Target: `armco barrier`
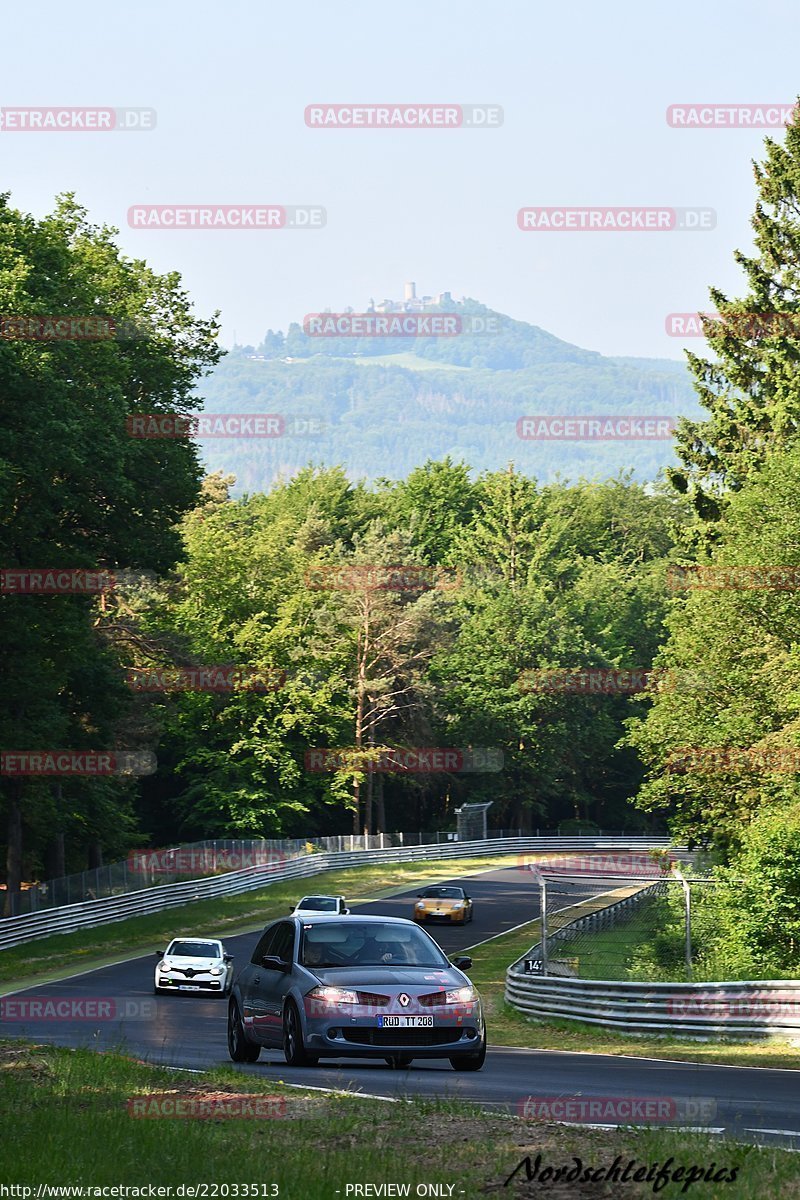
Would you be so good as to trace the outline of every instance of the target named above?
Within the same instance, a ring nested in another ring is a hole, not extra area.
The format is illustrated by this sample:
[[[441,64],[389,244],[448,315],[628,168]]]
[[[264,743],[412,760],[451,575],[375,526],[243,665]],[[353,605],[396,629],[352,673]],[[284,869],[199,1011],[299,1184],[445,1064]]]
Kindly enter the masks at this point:
[[[663,889],[664,884],[657,882],[648,885],[644,884],[635,891],[620,899],[586,914],[557,929],[547,938],[548,954],[551,963],[548,976],[576,974],[558,968],[558,952],[560,948],[567,950],[575,935],[585,931],[593,931],[613,927],[618,917],[647,897],[657,894]],[[538,942],[520,961],[525,972],[536,973],[537,969],[532,964],[542,962],[542,943]]]
[[[700,983],[646,983],[631,981],[600,981],[549,974],[544,976],[531,969],[540,959],[540,943],[507,969],[505,996],[507,1002],[526,1015],[537,1020],[574,1020],[633,1035],[678,1036],[704,1040],[722,1037],[751,1039],[777,1037],[800,1044],[800,980],[778,980]],[[604,910],[600,910],[561,929],[559,935],[580,924],[582,928],[602,927]],[[608,909],[616,909],[639,896],[612,904]]]
[[[317,853],[295,857],[283,863],[254,866],[212,877],[162,885],[118,896],[96,899],[30,914],[0,919],[0,950],[55,934],[72,932],[184,905],[193,901],[243,893],[274,882],[312,876],[326,870],[369,864],[436,861],[457,858],[549,852],[553,853],[639,850],[669,847],[669,839],[641,837],[621,838],[549,838],[519,837],[365,850]]]

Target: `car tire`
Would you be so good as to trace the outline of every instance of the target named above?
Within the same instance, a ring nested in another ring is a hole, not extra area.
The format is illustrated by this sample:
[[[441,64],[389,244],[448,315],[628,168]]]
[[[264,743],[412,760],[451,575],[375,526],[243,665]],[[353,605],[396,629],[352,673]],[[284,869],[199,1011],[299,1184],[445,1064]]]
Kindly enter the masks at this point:
[[[287,1064],[294,1067],[317,1066],[320,1057],[308,1053],[305,1049],[302,1037],[302,1029],[299,1014],[293,1001],[288,1001],[284,1009],[283,1020],[283,1046],[284,1056]]]
[[[407,1069],[413,1061],[412,1056],[404,1054],[398,1054],[391,1056],[387,1056],[385,1060],[389,1068],[395,1070]]]
[[[230,999],[228,1011],[228,1029],[227,1033],[229,1056],[235,1062],[240,1063],[244,1062],[253,1063],[257,1061],[260,1055],[261,1047],[248,1042],[236,1000]]]
[[[478,1071],[484,1066],[486,1055],[486,1042],[485,1037],[480,1051],[476,1054],[467,1056],[451,1057],[450,1062],[454,1070],[459,1071]]]

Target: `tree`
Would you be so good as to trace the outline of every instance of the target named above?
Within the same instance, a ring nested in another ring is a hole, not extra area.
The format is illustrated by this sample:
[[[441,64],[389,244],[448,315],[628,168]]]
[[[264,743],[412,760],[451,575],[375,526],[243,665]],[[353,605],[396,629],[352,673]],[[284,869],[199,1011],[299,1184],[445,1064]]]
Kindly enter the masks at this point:
[[[0,338],[0,560],[5,568],[131,568],[158,572],[170,568],[181,551],[175,522],[196,497],[200,476],[196,448],[188,440],[143,440],[130,437],[125,419],[138,412],[187,412],[198,405],[192,391],[196,378],[219,359],[215,321],[196,319],[176,273],[158,276],[143,262],[122,257],[110,229],[94,227],[70,195],[60,199],[53,214],[38,221],[11,208],[6,195],[0,199],[0,310],[20,316],[106,317],[115,323],[119,335],[112,339],[33,340],[10,333]],[[14,668],[15,692],[0,699],[3,745],[22,749],[59,748],[59,739],[74,732],[77,715],[68,699],[71,682],[86,665],[103,657],[99,639],[91,635],[92,603],[81,596],[14,596],[3,605],[3,638]],[[9,829],[7,873],[9,898],[20,887],[24,822],[34,825],[42,785],[4,780],[2,788]],[[84,727],[96,728],[107,698],[102,691],[82,697]],[[92,788],[72,785],[87,797]]]
[[[800,167],[800,112],[796,108],[793,121],[787,128],[783,145],[767,138],[765,162],[753,164],[758,197],[752,222],[756,252],[752,256],[736,250],[734,257],[748,280],[746,296],[731,300],[717,287],[709,291],[717,317],[704,321],[705,334],[716,358],[687,354],[696,389],[709,417],[703,420],[681,420],[677,436],[677,450],[684,467],[668,472],[678,491],[690,494],[700,521],[718,521],[728,493],[740,490],[771,452],[794,442],[800,422]]]

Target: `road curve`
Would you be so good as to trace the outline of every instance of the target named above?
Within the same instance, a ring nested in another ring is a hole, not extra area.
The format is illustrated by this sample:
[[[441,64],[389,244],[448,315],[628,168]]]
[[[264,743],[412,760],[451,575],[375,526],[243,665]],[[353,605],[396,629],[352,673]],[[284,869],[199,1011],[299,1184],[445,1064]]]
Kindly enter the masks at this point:
[[[382,1061],[338,1060],[308,1069],[288,1069],[280,1052],[264,1049],[257,1065],[241,1067],[242,1071],[295,1084],[342,1089],[382,1096],[459,1098],[495,1109],[520,1113],[529,1097],[580,1097],[583,1101],[611,1098],[666,1100],[675,1111],[674,1123],[705,1126],[749,1141],[772,1142],[800,1147],[800,1091],[797,1072],[694,1064],[611,1055],[491,1047],[483,1071],[474,1074],[453,1072],[446,1060],[417,1061],[406,1071],[391,1071]],[[20,997],[114,1000],[116,1004],[145,1001],[144,1015],[112,1021],[10,1020],[0,1021],[0,1035],[66,1046],[116,1050],[156,1063],[194,1071],[229,1063],[226,1047],[226,1005],[219,997],[152,994],[154,957],[149,954],[15,994]],[[530,872],[511,867],[446,881],[465,886],[475,902],[475,919],[464,928],[433,926],[429,931],[450,955],[538,916],[538,891]],[[608,883],[584,879],[558,885],[549,896],[553,911],[607,889]],[[392,898],[352,905],[356,912],[409,917],[416,888]],[[224,939],[238,966],[246,963],[257,937],[254,933]],[[213,929],[182,930],[179,910],[176,914],[176,933],[213,934]]]

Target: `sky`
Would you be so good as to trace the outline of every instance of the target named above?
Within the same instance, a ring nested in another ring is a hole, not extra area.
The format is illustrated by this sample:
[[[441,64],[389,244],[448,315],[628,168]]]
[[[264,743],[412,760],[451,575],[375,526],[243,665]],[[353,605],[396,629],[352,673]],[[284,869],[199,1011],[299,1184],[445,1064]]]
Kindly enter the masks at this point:
[[[752,164],[779,129],[670,128],[666,110],[672,104],[791,104],[800,92],[800,6],[781,0],[648,6],[631,0],[544,5],[539,0],[362,2],[287,4],[174,0],[117,6],[86,0],[75,6],[43,0],[33,10],[17,4],[4,8],[0,107],[124,106],[157,110],[155,130],[101,132],[0,130],[1,183],[17,208],[44,216],[59,192],[74,191],[95,222],[116,226],[123,250],[162,271],[178,270],[201,316],[221,310],[223,344],[259,342],[264,333],[323,308],[364,310],[369,298],[400,297],[404,281],[415,280],[418,293],[466,295],[588,349],[607,354],[680,358],[685,341],[665,333],[667,314],[709,310],[709,285],[736,295],[742,284],[732,251],[751,247],[750,219],[755,199]],[[310,128],[304,116],[307,105],[426,103],[500,105],[504,120],[494,128]],[[520,207],[710,207],[716,227],[697,231],[521,231],[516,220]],[[166,229],[129,227],[131,205],[318,205],[326,211],[325,227],[312,229]]]

